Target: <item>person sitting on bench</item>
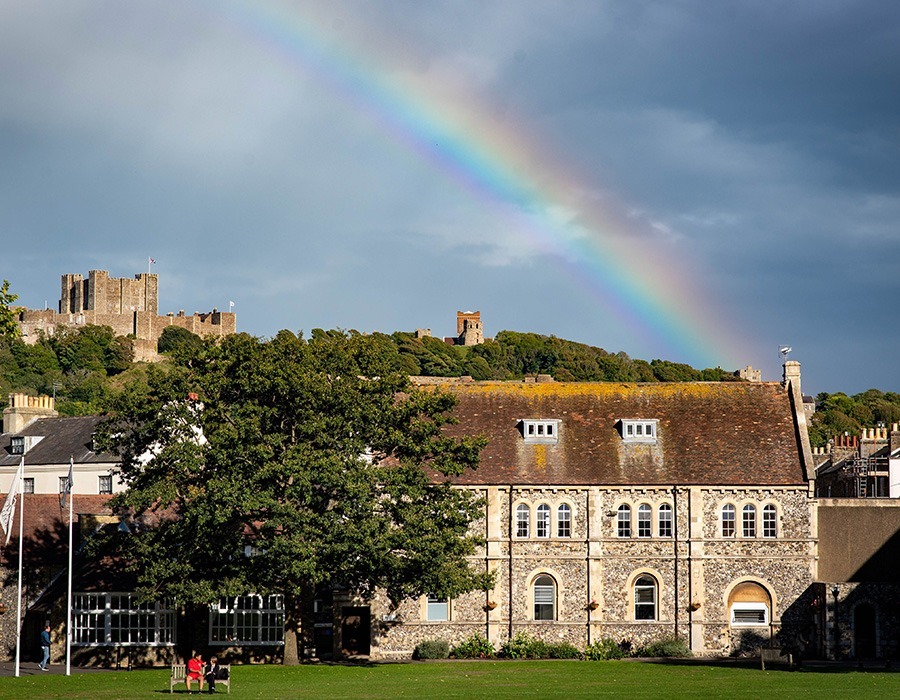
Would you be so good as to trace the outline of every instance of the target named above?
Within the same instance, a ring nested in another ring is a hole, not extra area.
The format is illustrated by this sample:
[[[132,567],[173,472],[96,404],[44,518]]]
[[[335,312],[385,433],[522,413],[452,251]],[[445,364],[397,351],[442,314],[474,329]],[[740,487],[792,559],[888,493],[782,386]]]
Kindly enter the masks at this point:
[[[200,692],[202,692],[204,683],[203,672],[204,665],[202,657],[199,652],[195,652],[194,656],[186,663],[186,674],[185,681],[189,694],[191,691],[191,680],[198,680]]]
[[[215,686],[216,680],[228,680],[228,669],[218,664],[218,660],[216,656],[212,656],[210,659],[210,664],[205,675],[208,686],[208,691],[210,694],[215,692]]]

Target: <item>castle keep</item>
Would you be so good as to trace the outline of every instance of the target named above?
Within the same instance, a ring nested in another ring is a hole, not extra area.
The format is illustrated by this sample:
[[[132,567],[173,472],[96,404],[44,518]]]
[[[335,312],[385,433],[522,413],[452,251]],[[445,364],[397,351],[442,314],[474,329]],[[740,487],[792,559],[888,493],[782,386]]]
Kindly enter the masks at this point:
[[[157,357],[157,342],[164,329],[169,326],[178,326],[199,335],[225,336],[236,332],[236,317],[234,313],[219,312],[216,308],[206,313],[195,312],[191,317],[182,312],[160,316],[158,312],[158,274],[139,273],[132,279],[110,277],[107,270],[90,270],[86,280],[81,274],[63,274],[61,280],[61,294],[57,311],[26,309],[19,310],[19,325],[25,342],[34,344],[42,335],[52,335],[58,327],[97,325],[110,326],[117,335],[134,337],[135,361],[154,361]]]

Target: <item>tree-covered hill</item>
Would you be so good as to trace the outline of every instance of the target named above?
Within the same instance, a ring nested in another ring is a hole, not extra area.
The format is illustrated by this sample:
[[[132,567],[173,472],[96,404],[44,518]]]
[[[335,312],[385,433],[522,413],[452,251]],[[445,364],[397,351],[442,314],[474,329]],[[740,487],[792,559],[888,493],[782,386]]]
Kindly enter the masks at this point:
[[[502,331],[494,339],[477,346],[454,346],[432,337],[416,338],[413,333],[373,334],[371,346],[392,366],[406,374],[447,377],[470,376],[475,379],[520,379],[528,375],[548,374],[558,381],[626,381],[630,382],[735,381],[734,373],[718,368],[696,369],[688,365],[660,359],[633,359],[623,352],[610,352],[597,347],[540,334]],[[146,375],[145,366],[132,363],[131,340],[115,336],[109,327],[88,326],[62,330],[31,345],[19,338],[11,304],[17,299],[5,281],[0,288],[0,398],[14,391],[57,395],[57,409],[66,416],[102,412],[125,386],[140,386]],[[810,437],[813,446],[823,445],[831,436],[847,433],[857,436],[862,428],[900,422],[900,394],[872,389],[853,396],[823,393],[817,396],[817,411],[811,420]],[[160,352],[173,357],[194,352],[202,340],[185,329],[173,327],[166,329],[159,341]],[[343,333],[314,329],[311,336]]]

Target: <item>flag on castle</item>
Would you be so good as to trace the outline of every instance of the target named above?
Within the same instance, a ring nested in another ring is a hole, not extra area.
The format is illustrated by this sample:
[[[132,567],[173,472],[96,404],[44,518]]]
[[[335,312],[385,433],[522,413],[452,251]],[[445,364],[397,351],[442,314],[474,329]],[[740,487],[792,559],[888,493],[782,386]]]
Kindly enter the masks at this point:
[[[236,304],[232,301],[229,301],[229,309],[233,309],[233,308],[235,305]]]

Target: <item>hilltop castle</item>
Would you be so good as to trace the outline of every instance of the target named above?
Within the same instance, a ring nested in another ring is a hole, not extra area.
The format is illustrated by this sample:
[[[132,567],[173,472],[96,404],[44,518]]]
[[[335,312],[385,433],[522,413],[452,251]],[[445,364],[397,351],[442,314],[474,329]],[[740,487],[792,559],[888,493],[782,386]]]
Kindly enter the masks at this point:
[[[95,325],[109,326],[119,336],[134,335],[134,359],[138,361],[152,361],[157,359],[157,342],[164,329],[169,326],[178,326],[199,335],[225,336],[236,331],[236,317],[234,313],[221,312],[217,310],[185,316],[183,309],[177,315],[170,313],[161,317],[158,312],[158,274],[139,273],[132,279],[110,277],[107,270],[90,270],[86,280],[81,274],[64,274],[61,278],[61,293],[58,311],[50,310],[19,309],[18,319],[23,338],[27,343],[35,343],[43,335],[51,335],[60,327]]]

